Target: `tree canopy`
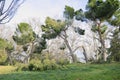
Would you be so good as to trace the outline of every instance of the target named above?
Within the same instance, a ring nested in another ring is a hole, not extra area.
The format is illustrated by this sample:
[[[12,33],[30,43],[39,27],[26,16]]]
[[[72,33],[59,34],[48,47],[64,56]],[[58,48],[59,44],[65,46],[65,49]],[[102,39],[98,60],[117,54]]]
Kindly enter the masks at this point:
[[[89,0],[87,5],[86,8],[87,11],[85,13],[86,18],[92,20],[96,21],[94,20],[99,19],[100,21],[105,20],[111,18],[112,15],[113,17],[113,15],[119,7],[119,0],[104,0],[106,1],[102,0]]]
[[[56,20],[49,17],[47,17],[45,21],[46,25],[42,25],[41,27],[43,32],[45,32],[45,34],[43,34],[43,37],[49,39],[54,38],[60,34],[61,32],[65,27],[65,22],[60,20]]]
[[[31,42],[36,39],[34,38],[36,37],[34,32],[29,24],[25,23],[22,23],[18,24],[18,29],[15,30],[19,32],[16,32],[15,36],[13,36],[13,39],[18,43],[16,44],[23,45],[27,43]]]

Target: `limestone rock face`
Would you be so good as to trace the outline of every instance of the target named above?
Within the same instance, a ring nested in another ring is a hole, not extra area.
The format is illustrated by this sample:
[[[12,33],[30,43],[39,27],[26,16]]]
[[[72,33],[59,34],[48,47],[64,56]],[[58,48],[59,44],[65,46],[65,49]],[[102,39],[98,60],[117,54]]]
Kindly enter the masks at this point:
[[[73,50],[73,52],[74,50],[77,50],[73,53],[76,54],[77,57],[78,58],[78,61],[83,62],[84,63],[85,62],[85,58],[83,54],[83,48],[82,48],[82,45],[85,49],[87,56],[90,61],[90,59],[97,59],[96,55],[98,54],[98,50],[97,50],[100,47],[100,44],[99,41],[97,39],[95,39],[95,37],[99,37],[96,34],[91,31],[91,27],[92,26],[91,23],[84,23],[79,21],[76,21],[76,22],[75,21],[73,25],[74,25],[74,27],[69,27],[67,31],[67,35],[68,35],[67,39],[71,47],[72,47]],[[65,44],[64,40],[58,36],[57,38],[54,39],[51,39],[51,40],[47,40],[47,45],[48,46],[47,49],[50,53],[53,53],[54,55],[59,55],[61,53],[60,47],[62,44]],[[84,35],[81,35],[77,33],[74,31],[74,27],[79,27],[81,29],[85,30],[85,34]],[[64,54],[69,57],[69,59],[71,59],[68,53],[69,53],[69,51],[67,47],[63,51]],[[106,44],[106,47],[109,47],[109,41],[107,39],[105,43]]]

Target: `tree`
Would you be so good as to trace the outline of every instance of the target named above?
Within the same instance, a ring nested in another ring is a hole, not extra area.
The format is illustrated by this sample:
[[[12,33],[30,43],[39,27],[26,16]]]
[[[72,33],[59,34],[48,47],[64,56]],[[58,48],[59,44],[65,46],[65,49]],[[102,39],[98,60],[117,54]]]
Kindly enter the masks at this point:
[[[31,26],[32,25],[30,25],[27,23],[21,23],[19,24],[18,25],[18,29],[17,27],[14,37],[13,35],[13,39],[18,45],[22,45],[23,47],[23,51],[25,51],[27,55],[24,60],[23,62],[25,63],[29,63],[29,60],[34,52],[39,52],[43,51],[41,50],[45,48],[45,44],[46,44],[45,40],[41,38],[37,35],[36,35]]]
[[[6,0],[0,0],[0,24],[6,23],[10,21],[13,17],[15,13],[18,8],[25,0],[8,0],[10,1]]]
[[[109,49],[110,54],[111,52],[110,59],[116,61],[120,61],[120,48],[119,50],[120,46],[120,32],[118,27],[117,30],[116,28],[113,34],[113,37],[111,41],[111,47]]]
[[[120,44],[120,7],[115,13],[113,16],[114,18],[109,19],[111,20],[107,20],[109,21],[111,25],[115,26],[116,28],[113,33],[113,36],[111,37],[113,37],[111,41],[111,47],[109,49],[110,55],[111,53],[110,58],[115,61],[120,61],[120,48],[119,50]]]
[[[56,38],[58,36],[64,40],[65,44],[69,51],[69,53],[71,57],[73,62],[76,62],[76,58],[74,54],[74,53],[78,48],[73,50],[71,45],[70,44],[68,40],[68,36],[67,31],[69,27],[73,27],[73,23],[74,19],[75,15],[74,17],[75,12],[73,8],[69,6],[65,6],[64,17],[65,17],[65,21],[57,20],[53,19],[49,17],[47,17],[45,23],[47,25],[42,25],[42,31],[46,33],[43,34],[43,37],[47,39]],[[84,30],[83,30],[79,28],[78,29],[76,32],[78,32],[80,34],[84,34]]]
[[[91,21],[93,21],[93,27],[94,29],[92,30],[96,31],[99,36],[99,41],[101,44],[101,49],[100,47],[101,53],[100,53],[102,56],[103,61],[106,61],[107,60],[107,56],[105,55],[107,55],[105,46],[105,42],[103,38],[103,35],[106,30],[107,26],[106,28],[106,25],[102,25],[105,24],[103,23],[109,20],[114,14],[118,9],[119,7],[119,0],[89,0],[87,5],[86,6],[86,11],[84,12],[85,18]],[[84,16],[83,17],[84,19]]]

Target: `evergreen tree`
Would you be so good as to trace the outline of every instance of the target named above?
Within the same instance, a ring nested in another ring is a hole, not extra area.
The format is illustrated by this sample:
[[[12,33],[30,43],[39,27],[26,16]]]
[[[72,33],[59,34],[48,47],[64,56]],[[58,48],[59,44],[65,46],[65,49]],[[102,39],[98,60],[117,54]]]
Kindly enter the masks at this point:
[[[33,30],[31,26],[32,25],[30,25],[27,23],[21,23],[19,24],[18,25],[18,29],[17,27],[14,37],[13,35],[13,39],[18,45],[22,45],[23,46],[23,50],[27,53],[28,57],[27,55],[25,59],[24,58],[24,63],[28,63],[30,58],[31,58],[32,54],[35,53],[40,53],[42,50],[43,49],[47,48],[45,46],[46,42],[45,39],[39,37]]]
[[[114,31],[113,35],[113,39],[111,41],[111,47],[109,49],[110,54],[111,52],[110,59],[116,61],[120,61],[120,32],[118,28]]]
[[[103,25],[104,23],[105,22],[109,20],[119,8],[120,3],[119,0],[88,0],[88,2],[86,6],[86,11],[84,13],[85,16],[82,16],[84,17],[79,19],[83,21],[83,18],[87,18],[85,19],[88,20],[93,21],[93,25],[92,30],[96,32],[99,36],[99,41],[101,44],[101,55],[103,55],[102,57],[103,61],[107,61],[107,57],[106,54],[107,56],[105,45],[105,41],[103,37],[104,33],[106,30],[107,29],[105,25]]]
[[[42,25],[42,31],[46,33],[42,35],[44,36],[43,37],[46,39],[56,38],[58,36],[64,40],[65,44],[69,51],[69,53],[71,57],[73,62],[76,62],[76,58],[74,54],[74,53],[76,49],[74,51],[72,48],[68,40],[68,35],[66,31],[67,31],[69,27],[73,27],[74,30],[73,23],[75,15],[75,11],[74,8],[73,8],[69,6],[65,6],[64,16],[65,20],[64,21],[60,20],[56,20],[49,17],[47,17],[45,23],[47,25]],[[79,29],[74,32],[78,32],[80,35],[84,35],[84,30],[83,30],[79,28],[76,29]]]

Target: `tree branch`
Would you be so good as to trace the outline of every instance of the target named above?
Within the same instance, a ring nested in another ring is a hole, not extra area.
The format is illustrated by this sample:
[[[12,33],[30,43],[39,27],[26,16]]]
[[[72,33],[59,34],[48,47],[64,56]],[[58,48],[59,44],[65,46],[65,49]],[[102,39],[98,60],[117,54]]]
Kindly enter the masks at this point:
[[[82,47],[83,46],[79,46],[73,50],[73,53],[78,49]]]
[[[1,3],[0,8],[0,24],[4,24],[9,22],[13,17],[18,8],[25,0],[12,0],[10,4],[6,10],[4,10],[5,8],[5,1],[7,0],[1,0],[0,3]],[[4,12],[3,13],[3,11],[4,11]]]

